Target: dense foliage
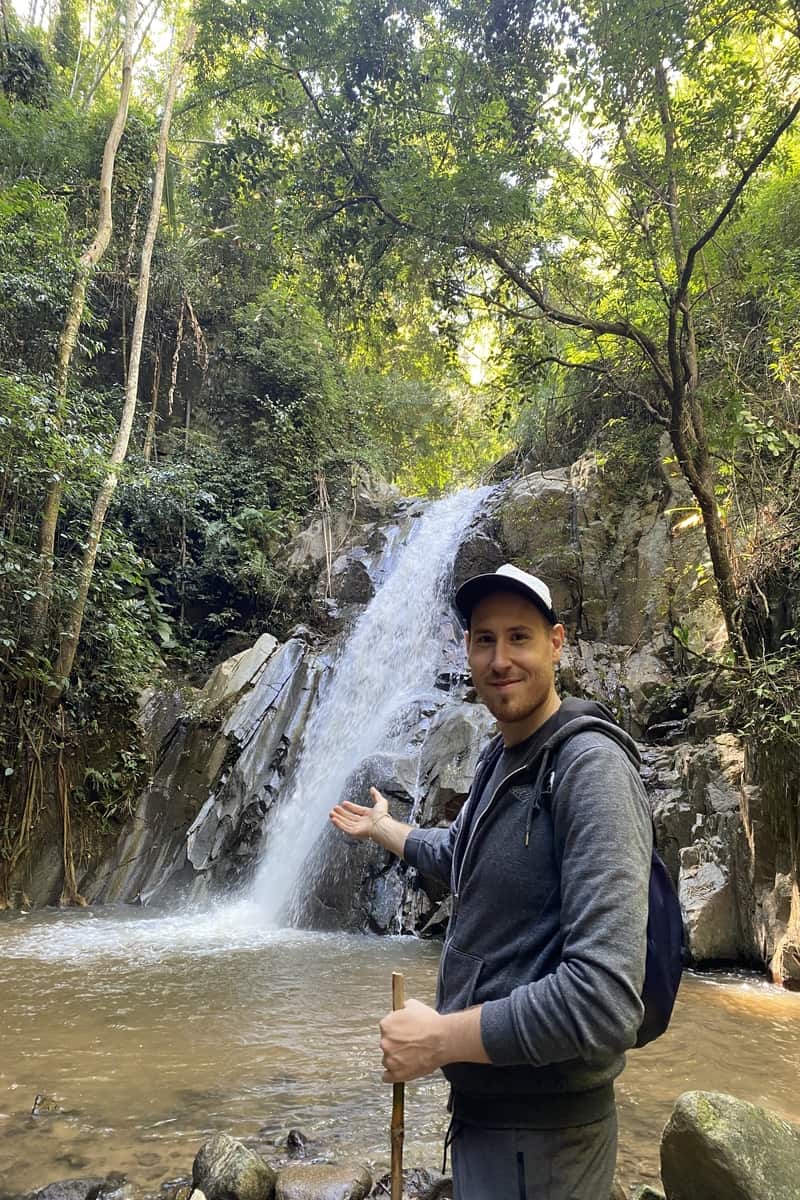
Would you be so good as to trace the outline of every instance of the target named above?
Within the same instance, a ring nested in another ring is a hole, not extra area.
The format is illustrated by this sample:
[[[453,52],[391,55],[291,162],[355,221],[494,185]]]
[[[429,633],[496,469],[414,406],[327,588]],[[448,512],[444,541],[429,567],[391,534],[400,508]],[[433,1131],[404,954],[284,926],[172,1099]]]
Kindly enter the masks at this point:
[[[282,634],[298,615],[285,586],[286,543],[324,493],[346,504],[358,472],[378,472],[410,491],[435,492],[476,477],[505,452],[546,464],[566,462],[593,442],[637,470],[656,433],[666,429],[706,530],[710,562],[697,567],[718,593],[738,670],[756,668],[771,726],[796,736],[795,705],[768,693],[788,643],[767,644],[751,611],[771,545],[796,553],[800,435],[796,330],[800,299],[797,116],[800,34],[792,5],[703,0],[548,3],[515,0],[366,3],[362,0],[200,0],[190,11],[148,0],[137,7],[133,96],[112,171],[112,241],[88,274],[76,344],[62,390],[58,366],[79,262],[96,233],[101,162],[120,93],[122,15],[114,4],[61,0],[49,25],[22,25],[4,3],[0,36],[0,650],[5,772],[12,793],[0,832],[0,856],[22,855],[29,818],[63,757],[68,785],[105,820],[124,810],[143,769],[131,728],[137,690],[156,664],[198,674],[234,640],[269,627]],[[162,220],[155,247],[133,436],[102,531],[75,658],[65,687],[52,676],[68,610],[74,606],[90,520],[123,407],[162,92],[165,30],[193,19],[200,27],[172,127]],[[44,569],[43,514],[52,500],[57,516],[51,581]],[[98,765],[94,742],[112,724],[120,733]]]

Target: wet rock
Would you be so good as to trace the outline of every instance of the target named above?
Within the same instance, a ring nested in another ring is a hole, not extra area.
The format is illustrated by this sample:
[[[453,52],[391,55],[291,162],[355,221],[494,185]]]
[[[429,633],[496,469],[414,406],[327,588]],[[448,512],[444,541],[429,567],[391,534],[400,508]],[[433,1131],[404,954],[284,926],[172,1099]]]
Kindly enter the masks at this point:
[[[647,1185],[640,1185],[633,1190],[630,1200],[666,1200],[664,1193]]]
[[[800,1130],[769,1111],[721,1093],[689,1092],[679,1098],[661,1139],[661,1174],[668,1200],[796,1200],[800,1193]]]
[[[425,1168],[404,1168],[403,1173],[403,1195],[406,1200],[444,1200],[453,1196],[453,1183],[451,1177]],[[371,1197],[382,1198],[389,1197],[391,1190],[391,1174],[387,1173],[376,1181]]]
[[[88,1194],[91,1189],[100,1185],[103,1181],[99,1179],[69,1179],[52,1183],[27,1195],[24,1200],[86,1200]]]
[[[286,1149],[290,1157],[297,1158],[305,1158],[307,1155],[307,1150],[308,1138],[298,1129],[290,1129],[286,1141]]]
[[[460,704],[445,707],[433,719],[422,749],[420,774],[421,790],[425,798],[420,818],[421,823],[427,826],[451,821],[455,818],[470,788],[478,755],[495,727],[494,719],[482,704]]]
[[[279,1172],[275,1190],[275,1200],[364,1200],[372,1188],[372,1178],[370,1172],[361,1165],[308,1164],[287,1167]]]
[[[193,1190],[192,1180],[190,1176],[183,1176],[170,1180],[166,1181],[161,1184],[160,1191],[165,1200],[189,1200]]]
[[[56,1114],[61,1114],[63,1110],[60,1104],[54,1097],[44,1094],[36,1094],[31,1111],[31,1117],[39,1117]]]
[[[42,1188],[28,1194],[25,1200],[132,1200],[134,1189],[122,1175],[114,1173],[104,1178],[75,1178],[51,1183]]]
[[[372,930],[377,932],[396,931],[396,921],[403,885],[397,859],[371,841],[360,841],[344,837],[329,824],[323,833],[312,861],[307,864],[308,874],[313,880],[313,888],[303,897],[303,919],[312,927],[319,929]],[[369,787],[376,786],[389,801],[390,812],[399,820],[409,823],[417,779],[418,760],[410,755],[385,753],[368,756],[348,777],[341,797],[360,804],[368,803]]]
[[[125,1176],[118,1174],[112,1174],[95,1187],[91,1187],[85,1200],[133,1200],[135,1193],[133,1185],[128,1182]]]
[[[194,1161],[192,1172],[193,1186],[204,1193],[206,1200],[270,1200],[274,1194],[276,1175],[273,1169],[257,1154],[229,1135],[220,1133],[214,1136],[202,1146]]]
[[[774,983],[793,991],[800,991],[800,939],[790,934],[786,934],[779,939],[775,952],[769,962],[770,975]]]

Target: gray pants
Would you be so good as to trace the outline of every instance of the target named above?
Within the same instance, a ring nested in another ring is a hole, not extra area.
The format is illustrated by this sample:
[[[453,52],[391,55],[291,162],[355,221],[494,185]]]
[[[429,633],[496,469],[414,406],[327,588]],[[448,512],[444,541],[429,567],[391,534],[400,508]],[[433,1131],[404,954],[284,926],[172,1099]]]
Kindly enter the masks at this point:
[[[551,1130],[511,1130],[482,1128],[458,1124],[453,1129],[451,1146],[454,1189],[454,1200],[606,1200],[612,1191],[617,1149],[617,1119],[615,1111],[606,1118],[587,1125]]]

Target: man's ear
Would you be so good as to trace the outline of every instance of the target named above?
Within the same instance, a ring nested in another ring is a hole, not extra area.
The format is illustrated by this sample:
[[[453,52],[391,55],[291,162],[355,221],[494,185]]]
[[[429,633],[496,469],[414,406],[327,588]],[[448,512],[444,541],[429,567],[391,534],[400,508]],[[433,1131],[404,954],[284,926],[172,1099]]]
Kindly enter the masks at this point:
[[[464,631],[464,641],[466,653],[469,654],[470,644],[470,633],[468,629]]]
[[[553,662],[557,663],[560,659],[564,645],[565,639],[565,629],[563,625],[559,623],[552,627],[550,637],[553,654]]]

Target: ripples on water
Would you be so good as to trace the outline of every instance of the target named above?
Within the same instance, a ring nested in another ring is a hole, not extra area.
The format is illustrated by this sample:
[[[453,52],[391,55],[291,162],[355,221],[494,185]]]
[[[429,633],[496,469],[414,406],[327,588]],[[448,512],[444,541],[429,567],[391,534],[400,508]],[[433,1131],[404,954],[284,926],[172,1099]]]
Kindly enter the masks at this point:
[[[256,907],[243,904],[202,912],[170,914],[108,909],[2,918],[0,928],[0,1191],[21,1192],[59,1178],[121,1170],[145,1188],[186,1173],[203,1138],[219,1128],[272,1146],[294,1125],[315,1137],[335,1155],[387,1162],[390,1091],[382,1084],[376,1025],[389,1006],[391,969],[405,971],[407,994],[431,1001],[439,947],[409,939],[382,939],[266,928]],[[621,1111],[621,1169],[628,1180],[656,1180],[659,1133],[679,1093],[694,1088],[729,1091],[800,1122],[800,996],[779,991],[757,977],[687,975],[672,1026],[665,1038],[631,1055],[618,1089]],[[408,1085],[406,1161],[436,1165],[445,1123],[446,1086],[439,1078]],[[38,1091],[54,1096],[64,1112],[34,1119],[28,1114]]]

